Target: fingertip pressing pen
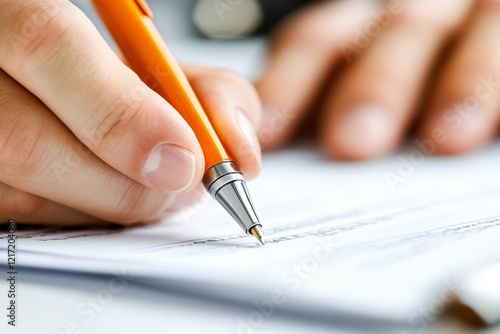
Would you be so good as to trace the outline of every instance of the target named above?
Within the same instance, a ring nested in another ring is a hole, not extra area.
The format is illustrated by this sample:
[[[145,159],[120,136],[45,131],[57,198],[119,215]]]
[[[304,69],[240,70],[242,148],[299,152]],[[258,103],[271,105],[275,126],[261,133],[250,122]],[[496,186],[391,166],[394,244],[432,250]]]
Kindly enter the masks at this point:
[[[203,180],[204,185],[212,197],[216,199],[235,220],[247,234],[254,235],[263,246],[264,243],[262,227],[247,188],[246,182],[236,163],[229,156],[216,133],[182,70],[166,46],[163,40],[152,22],[153,15],[145,0],[91,0],[94,6],[132,68],[142,78],[148,78],[149,85],[170,103],[183,117],[193,130],[204,152],[206,165],[206,171]],[[168,73],[169,80],[164,80],[164,73]],[[153,67],[157,71],[149,71]],[[152,86],[150,78],[155,82]]]

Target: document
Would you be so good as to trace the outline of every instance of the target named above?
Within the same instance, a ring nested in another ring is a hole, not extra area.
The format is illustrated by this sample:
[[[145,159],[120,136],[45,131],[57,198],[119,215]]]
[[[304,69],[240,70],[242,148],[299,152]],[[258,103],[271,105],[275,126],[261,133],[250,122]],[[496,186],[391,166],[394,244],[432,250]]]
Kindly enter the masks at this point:
[[[17,238],[18,268],[38,268],[77,272],[130,275],[136,281],[152,282],[163,287],[240,303],[328,315],[339,312],[420,325],[431,316],[437,316],[448,303],[468,288],[459,276],[470,268],[492,261],[500,252],[500,144],[494,144],[482,151],[459,157],[431,157],[412,146],[388,158],[371,162],[353,163],[330,161],[309,146],[265,155],[262,176],[248,184],[261,218],[267,244],[262,248],[251,235],[247,237],[220,206],[207,196],[196,205],[158,223],[130,228],[94,229],[58,229],[54,228],[20,229],[16,231]],[[6,236],[4,232],[0,237],[0,252],[6,252]]]

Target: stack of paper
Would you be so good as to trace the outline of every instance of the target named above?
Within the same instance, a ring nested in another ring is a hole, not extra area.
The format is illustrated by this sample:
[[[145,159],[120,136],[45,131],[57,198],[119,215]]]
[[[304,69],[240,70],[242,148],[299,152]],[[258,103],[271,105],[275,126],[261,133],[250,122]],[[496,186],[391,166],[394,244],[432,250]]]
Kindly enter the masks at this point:
[[[411,149],[397,156],[374,162],[353,164],[328,161],[312,150],[292,150],[265,156],[263,175],[249,186],[261,216],[267,241],[266,247],[260,247],[252,237],[243,235],[239,228],[215,202],[207,198],[195,206],[166,221],[147,226],[98,230],[63,230],[47,228],[32,230],[18,230],[18,267],[46,268],[70,271],[114,274],[118,272],[171,289],[238,302],[251,303],[260,314],[288,309],[318,315],[351,314],[406,323],[420,330],[454,300],[453,292],[459,295],[468,289],[458,274],[489,260],[500,253],[500,145],[496,145],[469,156],[447,158],[422,156],[416,161]],[[0,251],[6,250],[6,236],[1,236]]]

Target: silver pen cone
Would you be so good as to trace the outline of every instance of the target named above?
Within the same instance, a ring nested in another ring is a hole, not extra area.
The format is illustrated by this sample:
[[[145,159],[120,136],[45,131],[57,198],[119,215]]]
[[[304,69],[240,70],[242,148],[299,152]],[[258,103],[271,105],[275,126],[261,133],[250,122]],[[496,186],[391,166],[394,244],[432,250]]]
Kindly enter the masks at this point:
[[[247,188],[246,181],[235,163],[231,161],[227,161],[219,164],[206,171],[203,182],[211,196],[216,199],[233,218],[247,234],[252,234],[263,244],[261,226],[259,219]]]

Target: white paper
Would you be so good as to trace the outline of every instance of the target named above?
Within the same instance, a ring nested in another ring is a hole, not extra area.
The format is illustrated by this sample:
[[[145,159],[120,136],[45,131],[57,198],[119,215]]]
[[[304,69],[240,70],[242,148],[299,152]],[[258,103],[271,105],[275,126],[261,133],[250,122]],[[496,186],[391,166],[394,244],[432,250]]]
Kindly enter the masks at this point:
[[[18,230],[18,267],[50,268],[74,271],[105,273],[125,272],[139,280],[153,280],[165,286],[202,294],[214,294],[224,298],[257,303],[274,299],[277,307],[329,313],[340,311],[400,321],[415,319],[415,313],[435,298],[435,294],[448,286],[456,290],[455,273],[493,257],[500,252],[500,144],[469,156],[447,158],[425,157],[393,190],[386,181],[387,173],[396,173],[410,157],[407,153],[370,163],[343,163],[328,161],[315,151],[294,150],[277,153],[265,157],[263,175],[249,187],[262,219],[267,242],[266,247],[259,247],[253,238],[245,235],[224,211],[210,199],[205,199],[196,207],[158,224],[127,229],[97,230],[70,230],[42,229],[31,231]],[[6,247],[5,234],[0,241],[2,252]]]

